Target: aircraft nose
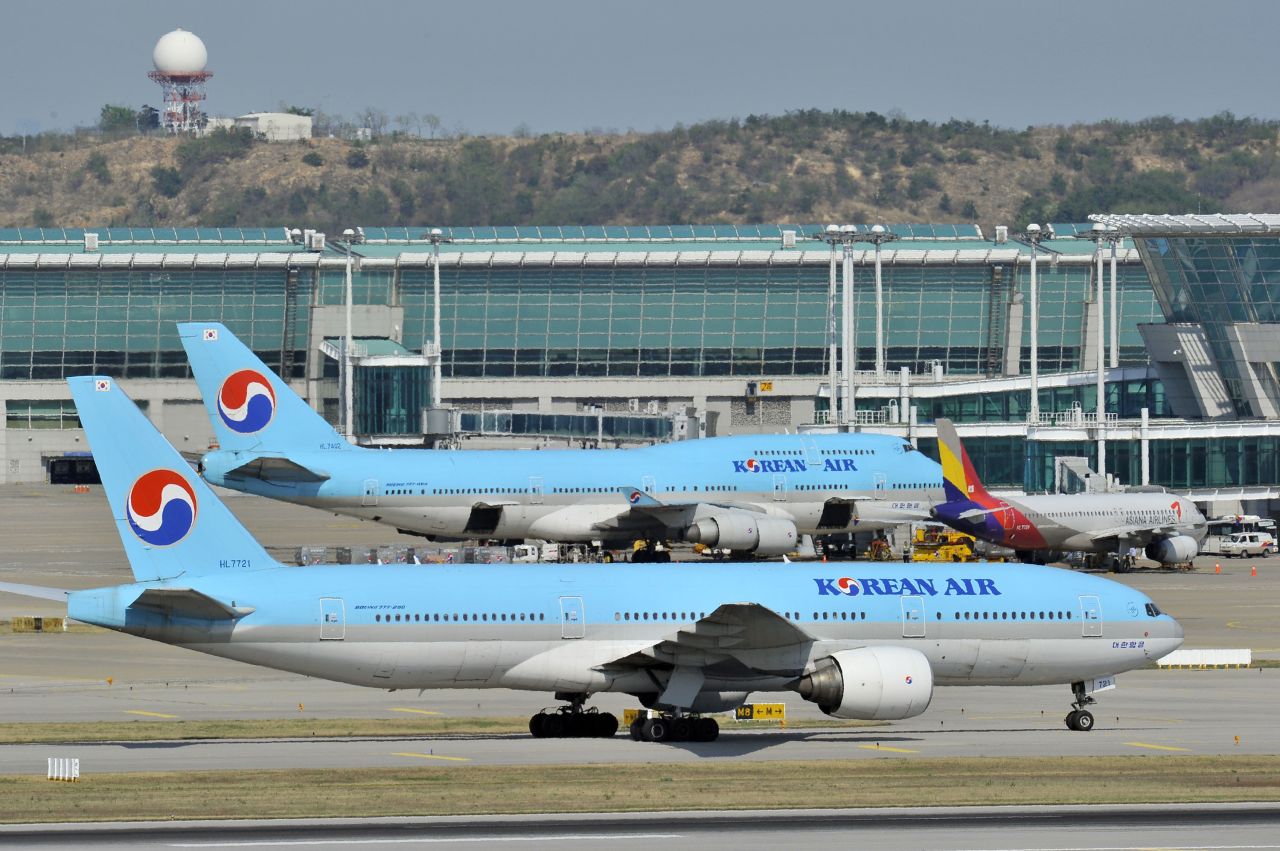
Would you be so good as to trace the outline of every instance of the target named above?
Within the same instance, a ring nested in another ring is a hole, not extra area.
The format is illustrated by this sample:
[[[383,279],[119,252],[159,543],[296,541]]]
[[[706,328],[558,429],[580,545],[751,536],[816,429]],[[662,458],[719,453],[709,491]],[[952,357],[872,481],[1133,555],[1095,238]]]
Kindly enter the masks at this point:
[[[1151,630],[1152,636],[1147,643],[1147,657],[1153,659],[1159,659],[1179,649],[1184,644],[1184,629],[1178,621],[1170,617],[1156,629]]]

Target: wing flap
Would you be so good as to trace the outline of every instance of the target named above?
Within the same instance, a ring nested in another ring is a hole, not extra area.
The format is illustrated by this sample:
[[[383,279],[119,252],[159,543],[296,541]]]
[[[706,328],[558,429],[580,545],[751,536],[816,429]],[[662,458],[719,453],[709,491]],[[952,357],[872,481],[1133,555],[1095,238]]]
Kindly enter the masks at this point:
[[[171,615],[206,620],[237,620],[253,612],[254,607],[235,607],[217,599],[190,588],[152,588],[145,590],[131,605],[164,612]]]
[[[258,456],[252,460],[231,470],[226,474],[230,477],[253,478],[268,482],[291,483],[316,483],[328,480],[331,476],[326,471],[314,470],[282,456]]]
[[[815,640],[810,634],[770,609],[755,603],[734,603],[722,605],[702,619],[649,647],[607,663],[603,668],[651,667],[656,663],[667,665],[701,668],[731,659],[753,668],[760,662],[772,662],[782,658],[801,658],[805,647]]]

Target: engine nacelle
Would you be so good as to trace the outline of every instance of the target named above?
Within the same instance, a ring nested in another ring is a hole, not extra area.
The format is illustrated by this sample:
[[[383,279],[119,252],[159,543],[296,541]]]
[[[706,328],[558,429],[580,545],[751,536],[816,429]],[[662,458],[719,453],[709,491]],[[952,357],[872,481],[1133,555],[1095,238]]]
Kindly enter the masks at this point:
[[[1193,537],[1186,535],[1179,535],[1152,542],[1146,547],[1144,552],[1147,557],[1165,564],[1185,563],[1190,561],[1199,553],[1199,544]]]
[[[742,552],[754,552],[764,555],[775,555],[793,552],[796,548],[797,530],[794,522],[786,519],[761,515],[748,512],[731,510],[699,518],[685,530],[685,539],[690,542]]]
[[[869,720],[897,720],[916,716],[928,709],[933,693],[933,673],[927,658],[920,651],[910,648],[884,646],[839,651],[817,661],[814,666],[799,682],[797,690],[804,699],[817,703],[823,712],[835,718]]]

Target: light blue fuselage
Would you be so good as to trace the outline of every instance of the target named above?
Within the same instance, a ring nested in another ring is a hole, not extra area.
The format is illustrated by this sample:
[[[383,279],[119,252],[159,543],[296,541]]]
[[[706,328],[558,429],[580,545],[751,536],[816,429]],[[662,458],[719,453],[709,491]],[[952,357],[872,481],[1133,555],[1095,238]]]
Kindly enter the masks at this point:
[[[799,534],[879,528],[927,518],[930,506],[943,494],[941,468],[901,438],[876,434],[722,436],[633,449],[579,450],[322,450],[301,445],[286,454],[291,462],[329,477],[322,481],[282,481],[234,472],[250,461],[273,453],[221,450],[205,455],[202,472],[208,481],[239,490],[382,522],[400,529],[443,538],[539,538],[564,541],[622,541],[654,529],[650,518],[632,512],[625,491],[638,490],[664,503],[690,506],[690,520],[697,505],[703,516],[717,507],[740,507],[793,521]],[[829,504],[849,506],[845,511],[828,511]]]
[[[657,661],[650,670],[614,664],[689,629],[723,604],[749,602],[768,608],[811,639],[757,651],[749,658],[708,665],[703,690],[729,692],[788,690],[813,661],[838,650],[880,645],[916,648],[928,659],[936,684],[1023,685],[1078,682],[1139,667],[1176,649],[1182,643],[1182,628],[1140,592],[1109,580],[1041,566],[982,564],[927,567],[891,563],[783,564],[460,566],[419,565],[282,567],[135,584],[70,594],[69,613],[72,618],[222,657],[348,683],[384,688],[499,687],[577,693],[612,691],[641,695],[657,692],[668,673]],[[237,620],[184,619],[132,605],[143,589],[191,588],[247,613]]]

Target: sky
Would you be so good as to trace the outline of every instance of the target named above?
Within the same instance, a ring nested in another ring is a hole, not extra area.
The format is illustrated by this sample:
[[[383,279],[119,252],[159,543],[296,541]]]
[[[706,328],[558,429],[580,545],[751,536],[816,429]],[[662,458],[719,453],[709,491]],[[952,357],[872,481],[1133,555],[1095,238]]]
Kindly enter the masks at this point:
[[[296,2],[229,0],[62,0],[4,5],[5,48],[0,53],[0,135],[29,134],[95,124],[102,104],[159,105],[159,87],[147,78],[155,40],[176,27],[193,31],[205,41],[209,55],[208,114],[235,115],[293,104],[351,117],[370,107],[391,116],[430,113],[439,117],[444,129],[503,135],[520,126],[534,133],[668,129],[674,125],[811,108],[900,113],[915,120],[973,119],[1011,128],[1169,115],[1192,119],[1225,111],[1267,119],[1280,118],[1272,56],[1280,21],[1280,3],[1261,0],[1070,0],[1053,3],[995,0],[849,0],[824,4],[750,0],[543,0],[535,3],[512,0],[303,0]]]

